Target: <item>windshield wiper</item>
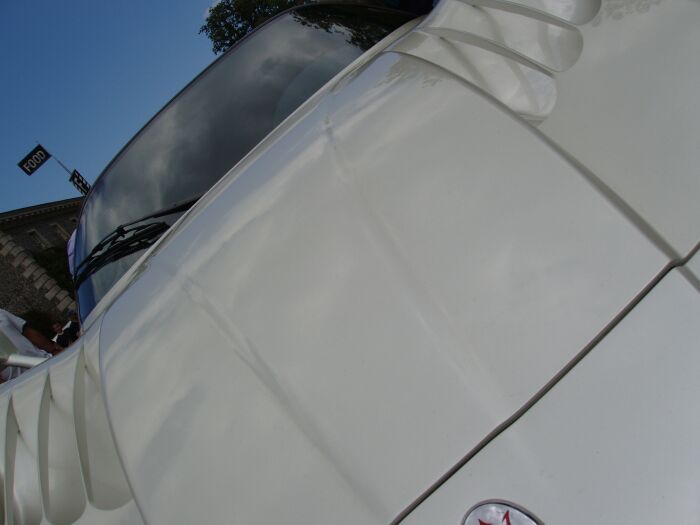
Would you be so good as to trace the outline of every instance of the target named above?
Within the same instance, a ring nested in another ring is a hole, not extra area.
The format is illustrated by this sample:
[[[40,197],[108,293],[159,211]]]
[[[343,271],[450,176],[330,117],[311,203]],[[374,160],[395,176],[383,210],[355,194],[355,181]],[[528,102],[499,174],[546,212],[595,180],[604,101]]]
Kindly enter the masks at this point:
[[[191,199],[157,211],[130,222],[120,225],[96,244],[88,255],[75,269],[74,285],[77,289],[88,277],[107,264],[121,258],[149,247],[169,228],[170,224],[163,221],[138,224],[145,221],[185,211],[198,201],[201,194]]]
[[[170,224],[160,221],[121,229],[119,235],[112,237],[110,242],[97,253],[93,254],[84,260],[76,269],[74,284],[77,289],[88,277],[109,263],[147,248],[153,244],[162,234],[170,228]]]
[[[99,252],[116,238],[122,237],[128,232],[127,228],[144,221],[165,216],[189,209],[193,205],[203,196],[200,194],[195,197],[162,209],[129,222],[120,225],[96,244],[90,252],[76,269],[77,270],[98,252]]]

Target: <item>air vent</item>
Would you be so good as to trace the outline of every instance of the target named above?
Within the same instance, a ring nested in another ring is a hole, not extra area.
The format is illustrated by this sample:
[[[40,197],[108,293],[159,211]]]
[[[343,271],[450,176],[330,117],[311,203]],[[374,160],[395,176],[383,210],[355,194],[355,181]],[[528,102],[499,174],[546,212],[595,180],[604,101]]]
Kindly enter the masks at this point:
[[[416,29],[394,44],[389,50],[415,57],[447,70],[485,91],[525,119],[535,123],[543,122],[553,109],[557,98],[556,74],[572,67],[580,57],[584,45],[581,33],[575,24],[585,23],[594,17],[600,8],[600,0],[572,0],[568,1],[538,0],[511,2],[500,0],[443,0]]]
[[[50,523],[64,525],[77,522],[94,523],[142,523],[119,460],[102,399],[98,368],[98,330],[92,330],[75,346],[3,387],[0,398],[0,447],[4,452],[4,461],[0,462],[2,489],[1,507],[6,525]]]

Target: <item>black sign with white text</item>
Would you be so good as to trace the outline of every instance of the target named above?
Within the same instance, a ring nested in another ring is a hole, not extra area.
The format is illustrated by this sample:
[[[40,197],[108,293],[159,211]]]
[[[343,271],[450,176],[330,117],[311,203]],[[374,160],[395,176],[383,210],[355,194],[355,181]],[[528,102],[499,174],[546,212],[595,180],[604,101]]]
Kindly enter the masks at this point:
[[[38,145],[24,158],[17,165],[24,171],[26,175],[31,175],[42,166],[45,162],[51,158],[51,155],[40,145]]]
[[[78,190],[81,194],[86,195],[89,191],[91,186],[82,176],[77,170],[73,170],[69,180]]]

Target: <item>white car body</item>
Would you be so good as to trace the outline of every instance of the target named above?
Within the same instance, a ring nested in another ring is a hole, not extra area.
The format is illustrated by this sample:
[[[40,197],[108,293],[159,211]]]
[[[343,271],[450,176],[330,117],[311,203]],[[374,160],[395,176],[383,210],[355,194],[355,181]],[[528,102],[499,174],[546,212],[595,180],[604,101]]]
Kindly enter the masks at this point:
[[[697,522],[698,518],[700,420],[692,409],[700,394],[700,255],[699,105],[700,2],[691,0],[493,0],[443,0],[428,17],[395,32],[338,75],[257,146],[139,260],[89,315],[79,344],[0,390],[3,507],[6,523],[145,523],[454,524],[481,500],[514,501],[549,524]]]

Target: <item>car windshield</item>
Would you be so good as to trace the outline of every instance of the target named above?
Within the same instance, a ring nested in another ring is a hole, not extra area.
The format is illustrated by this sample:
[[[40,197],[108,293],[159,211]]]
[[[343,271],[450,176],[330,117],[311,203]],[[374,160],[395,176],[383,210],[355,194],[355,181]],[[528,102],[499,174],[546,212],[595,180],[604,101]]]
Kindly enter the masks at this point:
[[[120,226],[194,198],[205,192],[285,118],[343,68],[389,33],[413,17],[409,14],[380,8],[354,5],[315,5],[296,8],[275,18],[244,39],[216,61],[166,105],[124,148],[97,179],[83,206],[76,236],[75,267],[80,268],[91,267],[91,274],[79,276],[77,291],[81,317],[87,316],[94,306],[135,261],[148,243],[136,251],[121,250],[119,257],[101,257],[105,264],[94,265],[95,248],[101,249],[100,241],[111,234]],[[184,211],[157,218],[159,222],[173,223]]]

